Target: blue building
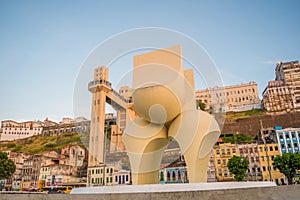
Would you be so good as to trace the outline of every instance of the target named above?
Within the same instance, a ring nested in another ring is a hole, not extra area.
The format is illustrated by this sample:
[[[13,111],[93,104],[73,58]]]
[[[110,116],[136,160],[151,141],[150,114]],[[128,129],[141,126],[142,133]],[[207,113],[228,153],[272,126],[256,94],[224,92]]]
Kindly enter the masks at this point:
[[[280,127],[275,127],[276,135],[278,141],[280,152],[281,155],[285,153],[299,153],[300,155],[300,150],[299,146],[300,142],[300,128],[288,128],[282,129],[282,127],[278,126]]]
[[[160,170],[159,175],[159,183],[163,184],[182,183],[188,183],[187,170],[187,169],[186,165],[184,161],[177,160],[177,161]]]

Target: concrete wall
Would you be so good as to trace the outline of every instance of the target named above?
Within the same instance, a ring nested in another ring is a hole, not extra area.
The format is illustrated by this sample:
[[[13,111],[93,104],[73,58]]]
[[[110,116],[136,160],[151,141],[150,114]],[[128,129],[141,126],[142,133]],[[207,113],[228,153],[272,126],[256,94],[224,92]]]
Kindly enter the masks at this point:
[[[230,121],[226,119],[224,126],[222,130],[222,133],[237,133],[235,132],[243,133],[248,135],[253,136],[257,135],[258,132],[261,127],[260,121],[261,119],[263,123],[263,127],[266,128],[277,126],[283,126],[283,128],[293,127],[296,128],[300,127],[300,112],[297,113],[279,114],[274,115],[268,114],[252,117],[247,118],[243,118],[232,121]]]
[[[155,193],[146,193],[148,194],[141,193],[119,194],[105,194],[101,195],[91,194],[84,195],[84,194],[69,195],[65,194],[24,194],[18,194],[0,193],[0,200],[66,200],[82,200],[86,199],[91,200],[125,200],[129,199],[134,200],[140,199],[147,200],[159,199],[160,200],[166,199],[181,200],[189,199],[190,200],[198,199],[205,200],[212,200],[216,199],[229,200],[236,200],[240,199],[249,200],[257,199],[262,200],[280,200],[285,199],[294,200],[299,199],[300,193],[300,185],[293,185],[291,186],[285,186],[257,188],[242,189],[222,190],[205,191],[185,192],[177,192]]]

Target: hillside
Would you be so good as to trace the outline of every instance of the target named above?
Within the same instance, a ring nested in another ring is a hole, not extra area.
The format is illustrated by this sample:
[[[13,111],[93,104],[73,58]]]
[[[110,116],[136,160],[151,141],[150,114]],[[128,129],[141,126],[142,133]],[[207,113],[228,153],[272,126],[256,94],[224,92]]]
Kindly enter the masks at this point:
[[[277,126],[282,126],[283,128],[292,127],[300,127],[300,112],[296,113],[279,114],[275,115],[271,113],[267,113],[262,110],[249,110],[251,111],[239,112],[230,112],[226,113],[226,118],[224,126],[222,130],[222,134],[237,133],[244,134],[252,138],[257,135],[258,132],[261,127],[260,121],[262,121],[264,129],[265,128]],[[79,134],[74,132],[70,133],[66,133],[56,136],[48,136],[40,135],[18,140],[12,141],[6,141],[0,142],[0,151],[6,150],[10,150],[14,152],[21,152],[29,154],[39,154],[50,151],[55,150],[59,150],[64,147],[72,143],[80,142],[83,145],[88,146],[88,133],[83,133]],[[231,138],[226,138],[229,140]]]
[[[51,136],[39,135],[31,137],[13,141],[6,141],[0,142],[0,150],[10,150],[14,152],[20,152],[30,154],[39,154],[54,150],[59,150],[68,145],[72,143],[79,142],[81,143],[81,139],[78,133],[72,132],[70,133],[66,133],[56,136]]]
[[[263,110],[261,109],[254,109],[256,110],[252,110],[241,112],[227,112],[226,115],[226,120],[227,122],[232,121],[239,119],[252,117],[264,115],[268,114]]]

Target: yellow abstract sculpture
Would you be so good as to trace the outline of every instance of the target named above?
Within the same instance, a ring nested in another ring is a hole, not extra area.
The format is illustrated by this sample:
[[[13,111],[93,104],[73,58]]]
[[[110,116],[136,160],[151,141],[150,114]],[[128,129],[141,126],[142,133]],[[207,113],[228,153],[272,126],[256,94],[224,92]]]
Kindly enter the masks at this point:
[[[187,70],[183,70],[181,46],[175,46],[165,49],[157,50],[152,52],[134,56],[133,87],[133,95],[134,107],[136,111],[141,117],[134,120],[126,127],[123,136],[123,141],[127,150],[131,165],[133,184],[153,184],[158,183],[158,173],[162,156],[166,147],[171,139],[175,139],[178,143],[187,164],[189,183],[202,182],[206,182],[206,175],[208,166],[209,152],[217,140],[220,134],[219,126],[213,117],[207,113],[196,109],[196,101],[194,95],[194,75],[192,69]]]

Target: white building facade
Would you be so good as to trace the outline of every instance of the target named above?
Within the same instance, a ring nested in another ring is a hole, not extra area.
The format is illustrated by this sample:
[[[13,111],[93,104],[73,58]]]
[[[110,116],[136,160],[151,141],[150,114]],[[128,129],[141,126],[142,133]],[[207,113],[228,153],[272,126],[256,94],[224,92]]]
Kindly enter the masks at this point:
[[[6,120],[1,122],[1,130],[0,141],[11,141],[19,139],[21,139],[41,134],[43,129],[42,124],[42,122],[31,121],[25,122],[16,122],[12,120]]]

